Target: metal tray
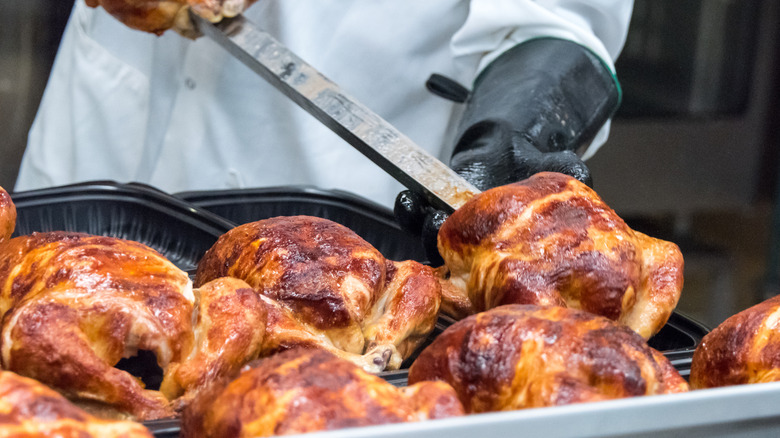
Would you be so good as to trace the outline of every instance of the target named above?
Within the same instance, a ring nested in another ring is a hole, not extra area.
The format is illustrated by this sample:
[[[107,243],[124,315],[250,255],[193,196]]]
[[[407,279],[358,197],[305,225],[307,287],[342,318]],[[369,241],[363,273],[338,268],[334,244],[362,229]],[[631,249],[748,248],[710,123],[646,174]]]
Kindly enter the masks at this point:
[[[779,382],[692,391],[680,394],[651,396],[506,412],[470,415],[462,417],[421,422],[367,427],[301,435],[307,438],[436,438],[511,437],[578,438],[646,438],[670,437],[703,438],[737,437],[741,438],[776,437],[780,435],[780,382]]]
[[[433,438],[516,437],[572,438],[650,438],[667,437],[704,438],[732,437],[737,438],[775,437],[780,434],[780,411],[777,407],[780,396],[779,382],[692,391],[680,394],[649,396],[545,408],[540,408],[498,413],[476,414],[457,418],[357,428],[301,435],[310,438]],[[176,438],[179,428],[177,420],[160,420],[146,424],[154,436],[161,438]]]

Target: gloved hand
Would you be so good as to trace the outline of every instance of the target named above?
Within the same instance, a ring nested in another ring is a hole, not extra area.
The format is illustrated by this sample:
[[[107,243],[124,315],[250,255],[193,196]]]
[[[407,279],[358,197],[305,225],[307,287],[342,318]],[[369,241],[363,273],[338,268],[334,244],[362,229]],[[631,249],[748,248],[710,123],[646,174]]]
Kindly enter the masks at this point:
[[[525,42],[505,52],[485,68],[476,80],[460,122],[450,166],[459,174],[482,190],[518,181],[542,171],[553,171],[569,174],[592,187],[590,171],[578,156],[588,146],[604,123],[613,115],[620,103],[621,92],[616,79],[601,59],[584,47],[571,41],[543,37]],[[435,265],[443,263],[437,249],[436,238],[439,228],[447,216],[444,212],[433,209],[421,195],[404,190],[396,199],[395,215],[402,227],[408,231],[420,234],[430,262]]]
[[[129,27],[135,29],[160,35],[170,28],[184,36],[195,39],[198,35],[187,13],[190,8],[199,15],[213,22],[217,22],[226,17],[232,17],[242,12],[257,0],[85,0],[88,6],[95,7],[101,6],[110,14]]]

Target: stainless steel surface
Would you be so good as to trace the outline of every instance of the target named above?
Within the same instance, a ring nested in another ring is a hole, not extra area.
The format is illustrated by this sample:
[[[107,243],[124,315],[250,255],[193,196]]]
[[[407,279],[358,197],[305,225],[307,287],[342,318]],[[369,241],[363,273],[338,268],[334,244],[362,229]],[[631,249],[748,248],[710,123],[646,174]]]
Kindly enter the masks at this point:
[[[446,165],[414,143],[390,124],[351,97],[339,87],[268,34],[240,15],[214,24],[191,13],[199,30],[219,44],[350,144],[411,190],[425,194],[433,205],[448,212],[454,211],[479,191]]]
[[[306,434],[306,438],[460,438],[483,437],[609,438],[646,438],[669,437],[703,438],[726,437],[777,437],[780,432],[780,412],[777,408],[777,402],[780,398],[780,382],[775,382],[694,391],[678,394],[651,396],[505,412],[469,415],[464,417],[380,426],[346,429],[330,432]]]

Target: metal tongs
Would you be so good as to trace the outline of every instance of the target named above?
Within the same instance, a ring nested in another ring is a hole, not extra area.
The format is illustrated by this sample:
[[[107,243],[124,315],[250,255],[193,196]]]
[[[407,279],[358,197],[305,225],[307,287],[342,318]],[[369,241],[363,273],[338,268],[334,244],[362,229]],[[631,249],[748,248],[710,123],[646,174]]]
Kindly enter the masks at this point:
[[[241,15],[213,23],[191,12],[192,19],[199,31],[217,43],[350,144],[409,189],[424,194],[432,205],[450,214],[480,191],[439,160],[420,147],[385,120],[347,94],[343,90],[272,37]]]

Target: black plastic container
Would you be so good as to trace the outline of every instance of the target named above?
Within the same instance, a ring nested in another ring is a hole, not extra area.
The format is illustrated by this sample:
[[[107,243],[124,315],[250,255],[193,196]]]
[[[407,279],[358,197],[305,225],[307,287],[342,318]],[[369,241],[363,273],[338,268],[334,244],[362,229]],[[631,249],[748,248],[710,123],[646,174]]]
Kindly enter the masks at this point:
[[[47,231],[72,231],[120,238],[141,242],[157,250],[184,271],[192,271],[202,256],[216,241],[220,236],[235,226],[229,221],[148,186],[137,184],[122,184],[103,181],[15,193],[11,195],[17,209],[17,222],[14,236]]]
[[[348,227],[374,246],[389,260],[414,260],[425,263],[427,259],[419,239],[403,231],[397,223],[391,210],[377,203],[347,192],[336,190],[323,190],[308,186],[284,186],[266,188],[217,191],[203,191],[178,193],[175,196],[216,214],[237,224],[242,224],[277,216],[309,215],[328,219]]]

